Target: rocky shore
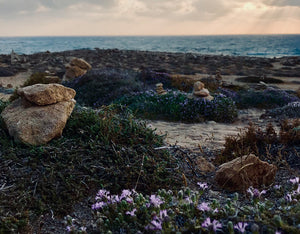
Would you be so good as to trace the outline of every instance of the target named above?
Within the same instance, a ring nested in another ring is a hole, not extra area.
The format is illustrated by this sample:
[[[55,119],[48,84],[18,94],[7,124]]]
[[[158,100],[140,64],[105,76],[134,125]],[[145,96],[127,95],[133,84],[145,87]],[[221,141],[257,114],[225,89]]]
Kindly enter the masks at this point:
[[[0,55],[0,77],[9,77],[15,75],[20,72],[24,72],[29,70],[33,72],[40,72],[48,71],[56,74],[62,77],[65,71],[65,65],[74,57],[82,58],[92,65],[93,68],[102,68],[107,67],[137,70],[149,69],[173,74],[183,74],[187,75],[204,74],[214,75],[218,72],[223,76],[245,76],[272,77],[283,78],[292,77],[298,82],[300,81],[295,78],[300,78],[300,57],[264,58],[253,57],[213,55],[201,55],[189,53],[176,53],[160,52],[138,51],[112,49],[102,50],[97,48],[93,50],[85,49],[51,53],[52,52],[45,52],[28,55],[18,55],[12,52],[10,55]]]

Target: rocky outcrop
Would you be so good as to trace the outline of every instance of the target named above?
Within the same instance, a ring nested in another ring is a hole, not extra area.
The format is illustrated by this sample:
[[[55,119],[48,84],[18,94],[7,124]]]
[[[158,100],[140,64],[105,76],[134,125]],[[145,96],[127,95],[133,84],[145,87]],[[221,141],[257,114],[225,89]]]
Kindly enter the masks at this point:
[[[36,84],[34,85],[25,87],[18,90],[18,95],[19,95],[30,102],[40,106],[54,104],[58,102],[70,100],[74,98],[76,93],[75,90],[71,89],[59,84]]]
[[[250,154],[250,155],[237,158],[229,162],[222,164],[217,171],[215,176],[215,180],[219,186],[227,190],[232,191],[243,191],[247,190],[251,186],[257,188],[263,185],[269,185],[274,181],[277,169],[277,167],[273,165],[266,162],[262,161],[254,155]]]
[[[35,145],[40,145],[45,144],[54,138],[61,136],[66,123],[75,105],[75,100],[73,99],[75,95],[75,91],[60,87],[57,89],[56,85],[50,84],[42,86],[49,86],[47,87],[38,87],[34,85],[21,89],[21,98],[17,99],[4,109],[1,114],[4,121],[10,134],[16,141],[20,141],[26,144]],[[64,89],[67,94],[62,94]],[[41,103],[52,103],[48,104],[41,105]],[[54,96],[56,92],[58,96]]]
[[[92,68],[90,64],[85,61],[85,60],[77,58],[75,58],[69,63],[71,64],[66,65],[66,72],[63,78],[63,81],[69,81],[75,78],[83,75]]]

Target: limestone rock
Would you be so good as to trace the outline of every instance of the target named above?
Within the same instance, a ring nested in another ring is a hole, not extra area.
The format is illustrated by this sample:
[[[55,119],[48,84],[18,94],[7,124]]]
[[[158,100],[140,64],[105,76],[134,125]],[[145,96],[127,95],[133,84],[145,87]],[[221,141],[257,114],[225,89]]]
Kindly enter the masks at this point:
[[[222,164],[219,169],[216,173],[215,180],[219,186],[227,190],[232,191],[243,191],[247,190],[251,186],[257,188],[263,185],[269,185],[274,181],[277,169],[277,167],[273,165],[266,162],[261,161],[259,158],[254,155],[250,154],[249,156],[245,156],[237,158],[229,162]]]
[[[59,84],[36,84],[34,85],[25,87],[18,90],[18,94],[30,102],[40,106],[43,105],[48,105],[57,103],[63,101],[68,101],[74,98],[76,93],[75,90],[71,89]]]
[[[63,81],[69,81],[75,78],[83,75],[87,73],[86,72],[92,68],[90,64],[85,61],[85,60],[77,58],[75,58],[69,63],[71,64],[66,65],[66,72],[64,76]]]
[[[91,68],[91,65],[84,60],[79,58],[75,58],[71,61],[70,65],[71,63],[71,66],[75,66],[80,68],[84,70],[91,70],[92,66]]]
[[[163,88],[163,84],[161,83],[157,83],[156,86],[156,91],[158,95],[163,95],[167,93]]]
[[[206,98],[208,100],[213,100],[213,98],[210,94],[208,90],[204,88],[204,83],[203,83],[199,81],[198,81],[194,83],[193,94],[194,97]]]
[[[24,99],[19,98],[6,107],[2,113],[2,117],[8,129],[10,135],[13,136],[16,141],[21,141],[21,142],[33,145],[40,145],[45,144],[54,138],[61,136],[62,132],[69,117],[75,105],[75,100],[63,101],[55,104],[43,106],[38,106],[31,103]]]

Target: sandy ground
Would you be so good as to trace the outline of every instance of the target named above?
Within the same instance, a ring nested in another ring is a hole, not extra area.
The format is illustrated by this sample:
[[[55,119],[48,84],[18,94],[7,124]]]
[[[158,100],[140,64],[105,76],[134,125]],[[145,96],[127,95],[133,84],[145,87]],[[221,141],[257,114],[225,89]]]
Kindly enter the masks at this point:
[[[253,109],[249,109],[240,111],[239,116],[239,120],[231,124],[217,123],[213,121],[209,121],[205,123],[201,123],[189,124],[177,122],[155,121],[147,121],[148,126],[153,129],[156,129],[156,133],[160,135],[166,135],[165,143],[172,145],[176,144],[186,148],[192,149],[194,151],[199,151],[201,147],[206,147],[215,150],[222,149],[225,142],[225,137],[231,135],[236,135],[240,133],[245,127],[249,126],[250,121],[258,125],[264,129],[270,121],[266,120],[259,119],[260,115],[264,113],[264,110]]]
[[[27,71],[27,72],[18,73],[17,75],[9,77],[0,77],[0,85],[1,83],[3,87],[7,87],[8,84],[12,85],[12,88],[16,88],[19,87],[24,84],[24,83],[31,74],[31,71]],[[5,94],[0,92],[0,99],[5,101],[9,99],[10,95],[9,94]]]

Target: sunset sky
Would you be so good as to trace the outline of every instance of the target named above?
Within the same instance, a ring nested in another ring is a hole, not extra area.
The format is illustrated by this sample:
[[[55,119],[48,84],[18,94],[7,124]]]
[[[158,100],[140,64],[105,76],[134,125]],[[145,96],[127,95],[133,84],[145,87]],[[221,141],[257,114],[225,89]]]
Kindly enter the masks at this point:
[[[0,36],[49,36],[72,35],[183,35],[230,34],[278,34],[287,33],[300,34],[300,0],[0,0]]]

